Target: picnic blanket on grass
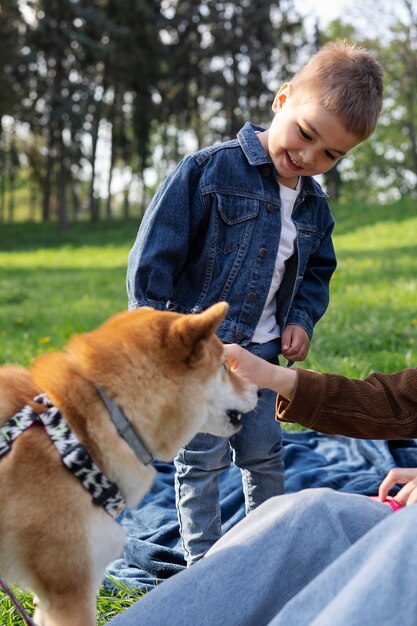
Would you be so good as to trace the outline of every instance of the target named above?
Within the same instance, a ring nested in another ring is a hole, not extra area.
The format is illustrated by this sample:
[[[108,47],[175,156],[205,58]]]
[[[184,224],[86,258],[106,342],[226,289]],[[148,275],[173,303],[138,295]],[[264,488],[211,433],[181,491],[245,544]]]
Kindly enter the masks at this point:
[[[382,480],[391,467],[417,467],[417,440],[389,441],[353,439],[340,436],[327,436],[311,430],[294,433],[284,432],[286,489],[288,493],[307,488],[327,487],[346,492],[368,495],[375,495]],[[169,463],[154,462],[158,474],[152,488],[137,509],[126,509],[120,520],[127,533],[127,542],[122,555],[107,568],[107,575],[124,585],[148,590],[185,567],[175,505],[174,480],[174,465]],[[244,517],[244,502],[240,471],[233,465],[220,476],[220,498],[223,533]],[[110,589],[117,589],[107,577],[104,585]]]

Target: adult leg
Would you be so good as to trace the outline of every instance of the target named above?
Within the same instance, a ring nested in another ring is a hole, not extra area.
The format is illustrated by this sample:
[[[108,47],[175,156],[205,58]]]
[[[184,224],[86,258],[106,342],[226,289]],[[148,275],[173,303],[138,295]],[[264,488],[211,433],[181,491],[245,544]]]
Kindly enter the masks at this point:
[[[269,623],[287,602],[366,532],[390,513],[389,508],[363,496],[343,494],[327,489],[313,489],[270,499],[254,511],[222,537],[201,561],[166,581],[110,623],[115,626],[148,626],[153,623],[162,626],[212,626],[217,623],[223,626],[263,626]]]
[[[201,558],[208,550],[221,536],[221,520],[219,488],[219,473],[230,466],[231,460],[231,453],[229,439],[212,436],[207,434],[199,433],[183,448],[179,451],[174,461],[176,470],[175,482],[176,502],[181,536],[186,562],[190,565]]]
[[[268,389],[263,389],[261,397],[255,410],[243,417],[243,426],[240,432],[230,439],[231,445],[234,451],[234,462],[241,470],[246,509],[246,513],[251,511],[271,497],[283,494],[285,489],[284,484],[284,450],[282,446],[282,435],[279,423],[275,420],[276,402],[276,394]],[[269,361],[277,362],[277,355],[280,350],[280,340],[275,340],[265,344],[248,346],[249,351]]]
[[[415,535],[417,524],[417,505],[412,505],[398,512],[390,514],[361,538],[299,592],[270,623],[269,626],[375,626],[390,625],[415,626],[417,622],[417,545]]]

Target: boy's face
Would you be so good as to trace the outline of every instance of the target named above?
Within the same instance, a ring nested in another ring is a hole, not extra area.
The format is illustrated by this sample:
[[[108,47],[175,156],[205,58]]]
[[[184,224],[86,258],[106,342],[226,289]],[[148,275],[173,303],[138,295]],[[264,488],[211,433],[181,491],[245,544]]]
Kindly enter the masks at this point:
[[[303,102],[289,95],[289,84],[284,84],[275,98],[272,109],[276,114],[268,131],[262,134],[261,141],[279,173],[279,181],[288,187],[295,188],[299,176],[310,176],[324,173],[330,169],[352,148],[360,142],[359,138],[347,132],[334,114],[328,111],[318,103],[308,102]]]

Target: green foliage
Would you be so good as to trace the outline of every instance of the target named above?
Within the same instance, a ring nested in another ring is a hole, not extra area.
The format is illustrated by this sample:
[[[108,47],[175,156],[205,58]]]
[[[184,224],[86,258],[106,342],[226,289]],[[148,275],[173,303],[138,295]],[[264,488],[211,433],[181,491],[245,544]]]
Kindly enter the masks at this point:
[[[390,202],[404,195],[416,198],[417,194],[417,71],[417,19],[416,4],[407,0],[399,0],[394,4],[388,0],[381,0],[378,4],[378,19],[375,20],[375,4],[370,0],[362,0],[363,23],[372,20],[364,38],[354,27],[337,20],[330,25],[326,34],[330,37],[337,36],[347,36],[360,43],[373,52],[384,68],[384,104],[379,123],[370,139],[359,145],[339,167],[343,180],[342,197],[349,200],[355,198],[365,202],[379,201]]]
[[[33,188],[38,191],[36,204],[41,204],[44,221],[58,217],[62,230],[85,210],[95,222],[100,215],[99,199],[107,194],[105,216],[112,215],[112,177],[125,194],[125,215],[131,215],[129,192],[134,181],[136,200],[144,208],[147,196],[145,169],[153,167],[161,179],[183,155],[195,146],[209,145],[220,139],[233,137],[248,118],[266,124],[270,121],[271,81],[276,87],[278,78],[288,74],[287,66],[295,61],[305,39],[301,21],[290,1],[269,0],[256,7],[252,2],[219,2],[212,0],[105,0],[93,3],[86,0],[33,0],[31,19],[21,19],[19,44],[10,60],[12,84],[16,92],[13,105],[0,94],[0,108],[16,122],[9,134],[13,137],[4,145],[5,158],[27,168]],[[0,187],[0,221],[5,221],[4,203],[13,195],[12,172],[4,168],[4,182]],[[19,14],[16,0],[6,1]],[[6,26],[0,19],[0,31],[7,37]],[[22,122],[27,132],[20,132]]]
[[[132,216],[132,199],[138,213],[146,207],[151,176],[161,182],[179,159],[194,149],[233,137],[247,119],[266,126],[270,123],[273,92],[282,80],[288,79],[304,60],[326,41],[337,38],[350,38],[373,50],[386,69],[386,87],[383,114],[375,133],[325,176],[326,189],[335,199],[388,202],[417,192],[417,100],[416,11],[410,0],[399,0],[395,4],[382,0],[378,5],[378,21],[372,0],[362,0],[364,21],[367,7],[370,21],[365,37],[350,21],[351,8],[324,29],[317,28],[310,44],[293,0],[241,1],[201,0],[36,0],[29,2],[7,0],[1,4],[0,29],[3,45],[0,51],[0,65],[5,68],[0,80],[0,221],[15,221],[15,188],[23,170],[31,187],[31,218],[41,206],[43,220],[58,219],[62,228],[86,213],[94,220],[115,214],[112,204],[116,192],[125,216]],[[381,37],[377,33],[379,22],[387,15]]]

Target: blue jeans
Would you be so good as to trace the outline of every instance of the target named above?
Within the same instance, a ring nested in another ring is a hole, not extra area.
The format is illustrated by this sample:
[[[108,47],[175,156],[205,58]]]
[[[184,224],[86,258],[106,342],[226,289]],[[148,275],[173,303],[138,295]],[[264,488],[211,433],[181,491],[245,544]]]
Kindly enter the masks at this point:
[[[191,567],[170,578],[109,624],[116,626],[213,626],[219,624],[224,626],[416,626],[417,604],[417,543],[415,539],[417,520],[417,505],[412,505],[394,513],[385,505],[364,496],[347,494],[321,488],[310,489],[268,500],[223,536],[206,557]]]
[[[272,496],[284,494],[284,472],[282,438],[280,426],[275,420],[276,394],[270,390],[264,389],[256,409],[242,418],[242,430],[229,439],[200,433],[188,444],[179,451],[174,461],[176,469],[175,487],[176,491],[176,500],[181,536],[186,560],[189,565],[200,559],[221,536],[221,515],[219,501],[219,474],[229,467],[232,460],[241,469],[243,488],[247,513],[252,510]],[[264,344],[252,344],[248,350],[263,358],[275,362],[280,351],[280,340],[275,340]]]

